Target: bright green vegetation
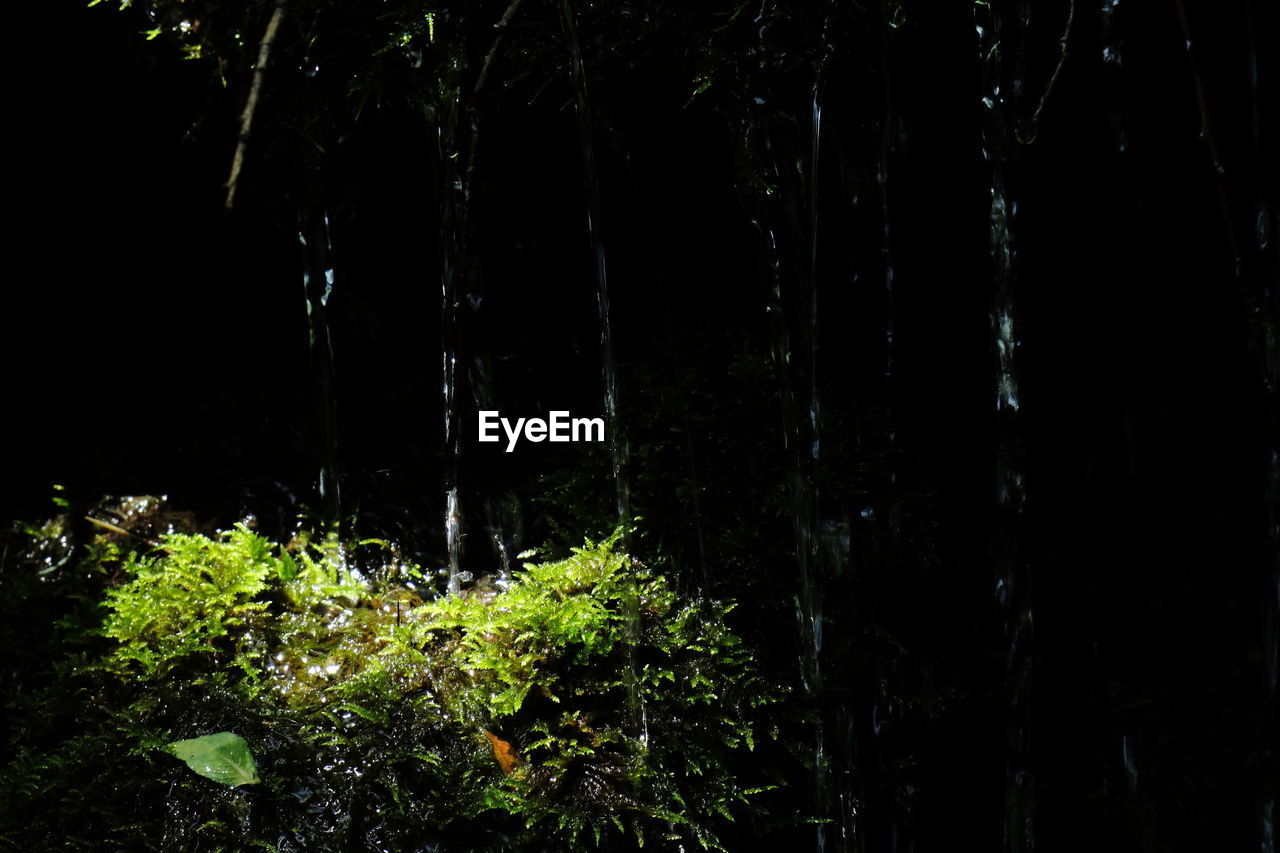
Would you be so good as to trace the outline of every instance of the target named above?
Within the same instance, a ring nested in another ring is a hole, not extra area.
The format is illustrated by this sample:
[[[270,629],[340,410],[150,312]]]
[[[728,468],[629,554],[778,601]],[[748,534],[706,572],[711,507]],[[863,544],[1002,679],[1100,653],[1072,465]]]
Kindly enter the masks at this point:
[[[329,849],[464,850],[716,847],[727,822],[760,816],[752,795],[768,785],[751,754],[777,693],[758,676],[751,653],[725,623],[729,606],[678,598],[665,580],[622,551],[620,534],[576,549],[563,560],[525,565],[509,584],[479,584],[457,597],[434,598],[420,571],[377,542],[387,560],[373,581],[348,564],[337,542],[296,539],[284,548],[241,525],[218,536],[166,533],[148,550],[128,551],[121,536],[100,535],[80,559],[50,572],[39,537],[31,559],[10,565],[4,607],[44,608],[57,626],[36,691],[30,674],[42,661],[9,662],[26,676],[2,703],[12,731],[1,776],[0,849],[325,850]],[[32,534],[61,535],[58,525]]]

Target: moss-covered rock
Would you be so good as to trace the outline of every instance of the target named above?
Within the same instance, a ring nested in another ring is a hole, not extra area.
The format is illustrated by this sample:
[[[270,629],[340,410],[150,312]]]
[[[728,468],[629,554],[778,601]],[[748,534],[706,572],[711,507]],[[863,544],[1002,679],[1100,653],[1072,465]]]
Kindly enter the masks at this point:
[[[217,535],[163,534],[154,549],[131,553],[100,539],[72,574],[100,579],[96,648],[50,671],[41,707],[29,705],[2,772],[9,798],[0,816],[0,843],[12,848],[216,849],[334,850],[372,843],[388,849],[572,849],[691,842],[713,849],[726,822],[756,809],[750,795],[767,785],[741,756],[754,747],[776,692],[759,677],[748,649],[726,625],[727,605],[679,600],[665,580],[622,551],[620,534],[452,596],[437,597],[415,565],[397,565],[375,584],[347,563],[338,542],[297,539],[286,548],[241,526]],[[233,790],[192,772],[164,750],[164,745],[217,732],[243,737],[256,762],[261,784]]]

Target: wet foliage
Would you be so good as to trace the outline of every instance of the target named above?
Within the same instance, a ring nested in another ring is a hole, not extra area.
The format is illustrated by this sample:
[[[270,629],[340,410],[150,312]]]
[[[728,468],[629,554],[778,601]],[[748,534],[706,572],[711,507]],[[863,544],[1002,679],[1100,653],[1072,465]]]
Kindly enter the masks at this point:
[[[0,773],[7,794],[0,820],[3,849],[515,850],[694,846],[719,850],[718,836],[731,821],[762,818],[759,794],[777,784],[750,754],[776,737],[770,718],[782,690],[763,681],[751,651],[725,622],[730,605],[677,597],[666,581],[620,550],[621,534],[576,548],[562,560],[527,564],[510,580],[483,577],[458,596],[438,597],[416,566],[391,560],[388,543],[364,543],[383,558],[368,577],[346,559],[350,547],[332,540],[273,543],[242,525],[215,535],[170,531],[146,547],[124,526],[95,537],[80,558],[50,570],[43,555],[58,538],[57,524],[25,532],[26,547],[6,573],[6,586],[26,583],[22,606],[59,602],[67,608],[41,661],[27,661],[13,676],[6,706],[15,749]],[[242,751],[198,776],[167,753],[192,761],[214,733]]]

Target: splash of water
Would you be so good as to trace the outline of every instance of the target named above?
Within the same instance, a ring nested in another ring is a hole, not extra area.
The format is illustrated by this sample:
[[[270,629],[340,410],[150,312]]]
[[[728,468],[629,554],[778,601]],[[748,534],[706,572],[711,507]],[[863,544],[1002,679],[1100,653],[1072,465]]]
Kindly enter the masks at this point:
[[[521,551],[520,544],[524,538],[521,504],[517,495],[512,490],[498,498],[492,498],[486,501],[486,514],[488,522],[488,529],[499,563],[499,580],[507,582],[511,581],[514,557]]]

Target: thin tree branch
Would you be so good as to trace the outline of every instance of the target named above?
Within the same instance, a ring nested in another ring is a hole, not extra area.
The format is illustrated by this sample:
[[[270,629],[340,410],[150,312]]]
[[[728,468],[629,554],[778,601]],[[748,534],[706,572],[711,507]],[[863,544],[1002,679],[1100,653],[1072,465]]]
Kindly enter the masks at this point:
[[[1069,0],[1067,18],[1062,35],[1059,40],[1059,56],[1055,68],[1037,105],[1029,120],[1032,129],[1038,127],[1040,117],[1059,78],[1064,66],[1068,53],[1068,44],[1070,35],[1073,28],[1075,15],[1075,0]]]
[[[480,73],[472,91],[473,96],[478,96],[486,85],[492,65],[505,36],[507,27],[524,0],[513,0],[493,28],[496,34],[483,62]],[[479,116],[478,109],[474,103],[466,110],[469,120],[470,136],[464,182],[464,197],[469,202],[478,149],[479,131]]]
[[[1225,183],[1225,171],[1210,120],[1207,95],[1196,52],[1193,48],[1193,40],[1189,17],[1183,0],[1174,0],[1183,35],[1195,91],[1201,124],[1200,136],[1204,140],[1214,178],[1214,184],[1229,250],[1235,270],[1239,274],[1242,257],[1231,214]]]
[[[1204,142],[1213,176],[1214,188],[1225,238],[1227,242],[1245,321],[1252,332],[1247,343],[1264,394],[1265,416],[1268,437],[1273,447],[1280,446],[1280,402],[1268,353],[1265,307],[1253,295],[1242,272],[1243,253],[1234,225],[1226,183],[1226,170],[1221,160],[1216,140],[1210,121],[1207,94],[1194,45],[1190,23],[1184,0],[1174,0],[1187,50],[1189,68],[1192,76],[1201,123],[1200,135]]]
[[[243,166],[253,120],[259,101],[272,46],[284,15],[285,0],[278,0],[261,40],[250,89],[242,115],[239,135],[229,177],[226,183],[227,193],[225,205],[228,210],[233,208],[239,177]]]
[[[494,29],[497,33],[495,39],[486,55],[478,78],[473,90],[473,94],[479,94],[486,84],[491,67],[501,43],[505,36],[505,31],[524,0],[513,0],[498,22],[494,25]]]
[[[108,522],[85,515],[85,520],[98,527],[117,534],[137,539],[153,547],[159,547],[160,543],[158,541],[139,535]]]

